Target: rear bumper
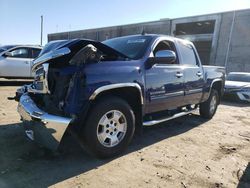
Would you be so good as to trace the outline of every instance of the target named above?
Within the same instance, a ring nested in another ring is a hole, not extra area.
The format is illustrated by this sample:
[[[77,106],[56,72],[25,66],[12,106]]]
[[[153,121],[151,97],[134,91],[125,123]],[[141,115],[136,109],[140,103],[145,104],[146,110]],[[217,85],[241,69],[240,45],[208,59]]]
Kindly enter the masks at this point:
[[[58,148],[59,145],[68,126],[72,120],[71,118],[68,118],[49,114],[45,112],[39,108],[37,106],[35,103],[28,94],[29,93],[24,93],[20,98],[18,106],[18,111],[21,117],[26,134],[31,140],[34,140],[39,143],[46,147],[54,150]]]

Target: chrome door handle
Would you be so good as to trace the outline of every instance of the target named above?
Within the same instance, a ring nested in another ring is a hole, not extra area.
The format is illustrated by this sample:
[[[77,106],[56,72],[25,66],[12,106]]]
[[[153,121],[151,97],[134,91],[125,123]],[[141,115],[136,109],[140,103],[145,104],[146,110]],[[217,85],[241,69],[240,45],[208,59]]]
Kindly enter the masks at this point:
[[[183,73],[179,72],[177,72],[176,75],[177,78],[181,78],[183,75]]]
[[[25,64],[29,64],[29,61],[25,61]]]
[[[195,74],[200,77],[201,75],[202,77],[202,73],[200,71]]]

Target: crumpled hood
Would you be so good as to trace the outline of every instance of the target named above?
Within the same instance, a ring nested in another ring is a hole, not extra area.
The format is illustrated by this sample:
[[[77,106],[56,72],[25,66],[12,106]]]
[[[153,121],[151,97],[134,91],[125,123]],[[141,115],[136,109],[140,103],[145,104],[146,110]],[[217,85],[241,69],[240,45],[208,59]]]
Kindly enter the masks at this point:
[[[250,83],[246,82],[232,81],[226,81],[225,84],[225,89],[229,89],[232,90],[236,89],[236,90],[240,89],[244,89],[246,88],[250,89]]]
[[[53,59],[55,59],[64,56],[70,56],[72,57],[74,55],[85,46],[90,44],[94,46],[105,54],[110,55],[117,57],[124,58],[128,58],[127,56],[108,46],[100,42],[92,40],[78,39],[72,39],[74,40],[69,40],[69,41],[60,46],[55,47],[57,48],[52,49],[46,53],[43,54],[37,58],[33,61],[33,65],[32,70],[34,70],[37,66]]]

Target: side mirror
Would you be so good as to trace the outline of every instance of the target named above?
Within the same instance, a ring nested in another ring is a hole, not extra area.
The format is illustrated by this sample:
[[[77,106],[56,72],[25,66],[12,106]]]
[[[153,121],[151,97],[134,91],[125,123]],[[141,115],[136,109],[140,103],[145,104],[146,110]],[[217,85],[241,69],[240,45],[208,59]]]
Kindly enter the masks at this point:
[[[5,52],[4,55],[6,57],[10,57],[14,55],[10,52]]]
[[[176,61],[176,55],[174,51],[168,50],[162,50],[157,52],[156,52],[154,57],[149,57],[147,61],[146,62],[146,67],[147,69],[151,68],[154,64],[170,64]]]
[[[168,50],[162,50],[155,53],[155,63],[165,64],[172,63],[175,61],[176,61],[176,55],[174,51]]]

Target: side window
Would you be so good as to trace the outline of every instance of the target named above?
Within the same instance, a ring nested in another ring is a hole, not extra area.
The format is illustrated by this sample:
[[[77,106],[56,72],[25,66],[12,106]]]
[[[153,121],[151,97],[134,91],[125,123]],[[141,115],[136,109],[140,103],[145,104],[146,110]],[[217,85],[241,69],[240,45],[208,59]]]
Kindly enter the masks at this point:
[[[31,58],[35,59],[36,58],[37,58],[40,53],[41,49],[33,48],[31,48]]]
[[[175,52],[176,56],[176,61],[171,63],[172,64],[178,64],[178,54],[176,53],[176,49],[174,43],[166,40],[159,42],[153,51],[153,55],[155,56],[155,55],[158,51],[165,50],[170,50]]]
[[[9,51],[13,54],[9,57],[18,58],[28,58],[28,53],[29,55],[28,50],[27,48],[18,48],[16,49],[15,49],[11,51]]]
[[[182,58],[183,61],[182,64],[193,66],[199,66],[196,56],[195,52],[194,52],[193,48],[190,44],[182,43],[184,42],[179,42],[180,51]]]

